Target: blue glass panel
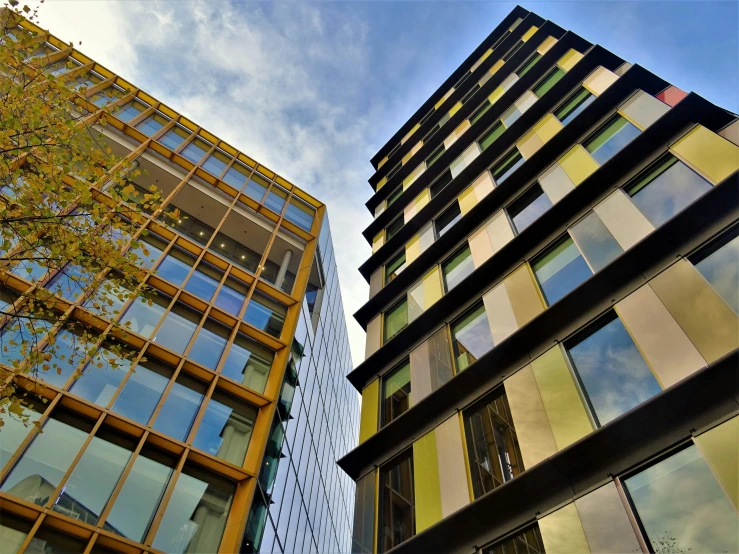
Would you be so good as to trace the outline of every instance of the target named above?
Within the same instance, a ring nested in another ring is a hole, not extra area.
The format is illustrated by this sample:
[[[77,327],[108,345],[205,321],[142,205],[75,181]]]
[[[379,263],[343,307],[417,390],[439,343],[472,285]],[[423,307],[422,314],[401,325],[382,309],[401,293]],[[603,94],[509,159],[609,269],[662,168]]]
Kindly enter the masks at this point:
[[[73,302],[90,284],[94,277],[94,273],[76,265],[68,264],[52,278],[45,288],[57,294],[68,301]]]
[[[216,279],[196,269],[191,276],[183,289],[208,302],[210,301],[219,283]]]
[[[551,305],[576,287],[593,274],[572,240],[569,237],[532,264],[533,268],[548,304]]]
[[[607,161],[618,152],[632,140],[641,133],[639,129],[621,117],[612,123],[591,141],[585,146],[596,161],[601,165]],[[601,134],[611,132],[614,126],[619,127],[611,136],[607,138],[601,143]],[[597,144],[596,148],[591,150],[591,144]]]
[[[696,263],[696,267],[714,288],[735,311],[739,314],[739,237],[738,235],[706,256],[700,261]]]
[[[186,386],[182,383],[201,388],[197,382],[182,375],[173,385],[159,413],[153,426],[154,429],[181,441],[185,440],[196,415],[203,398],[203,394]]]
[[[155,273],[164,279],[177,286],[180,286],[189,272],[192,266],[191,266],[169,254],[161,262]]]
[[[205,327],[210,324],[214,326],[218,325],[209,321],[205,325],[198,334],[188,354],[188,358],[211,369],[215,369],[226,346],[228,329],[224,328],[225,337],[215,333]]]
[[[81,376],[72,384],[71,391],[75,394],[96,404],[104,407],[108,405],[130,367],[130,360],[119,356],[103,346],[96,353],[93,358],[85,367]]]
[[[146,425],[154,411],[169,381],[169,377],[165,376],[146,367],[148,365],[156,367],[152,362],[146,362],[138,365],[127,381],[113,406],[112,410],[139,423]],[[168,371],[157,367],[164,374]]]
[[[239,312],[245,300],[245,295],[228,286],[225,282],[224,284],[215,300],[214,304],[220,308],[234,315],[238,315]]]

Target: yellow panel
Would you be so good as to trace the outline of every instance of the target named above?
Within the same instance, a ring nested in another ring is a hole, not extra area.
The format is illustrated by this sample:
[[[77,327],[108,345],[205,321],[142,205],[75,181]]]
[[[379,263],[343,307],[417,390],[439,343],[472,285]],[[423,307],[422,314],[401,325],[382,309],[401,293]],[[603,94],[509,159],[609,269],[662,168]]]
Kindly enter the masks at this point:
[[[387,182],[387,178],[385,175],[378,183],[376,189],[378,192]]]
[[[616,311],[651,368],[662,388],[666,388],[688,376],[705,365],[705,361],[692,343],[650,287],[646,284],[615,305]]]
[[[534,129],[541,140],[545,143],[547,142],[563,128],[562,124],[553,114],[549,113],[540,120],[534,127]]]
[[[583,58],[583,54],[571,48],[557,63],[558,66],[565,71],[568,71]]]
[[[493,248],[495,252],[501,249],[507,243],[514,238],[513,231],[504,210],[501,210],[494,215],[486,226],[489,237]]]
[[[497,60],[489,70],[489,74],[493,75],[503,66],[505,62],[502,60]]]
[[[365,359],[370,357],[381,345],[381,323],[382,317],[378,314],[368,325],[366,331],[366,342]]]
[[[486,227],[483,227],[471,235],[468,240],[474,265],[477,270],[483,263],[493,255],[495,251],[492,246]]]
[[[630,553],[640,552],[640,546],[630,522],[622,501],[614,483],[609,483],[576,500],[575,505],[590,549],[596,553]]]
[[[617,189],[593,209],[609,231],[625,251],[641,240],[654,230],[654,226],[636,207],[621,189]]]
[[[709,284],[692,264],[683,258],[649,282],[650,286],[691,340],[706,361],[710,363],[739,346],[739,319],[733,311],[713,290]]]
[[[378,164],[377,168],[378,170],[388,161],[388,157],[386,155]]]
[[[543,146],[543,142],[536,133],[534,129],[532,129],[518,142],[516,144],[524,159],[528,159]]]
[[[549,36],[541,43],[537,49],[537,51],[540,55],[544,55],[547,52],[557,43],[557,39],[551,36]]]
[[[458,198],[461,213],[464,215],[468,213],[478,202],[477,196],[476,196],[474,188],[470,186],[462,192],[462,193]]]
[[[494,344],[498,344],[512,334],[519,328],[508,293],[505,283],[502,282],[483,295],[483,301]]]
[[[483,198],[493,190],[494,184],[488,171],[485,171],[460,195],[458,200],[462,214],[466,214]]]
[[[438,461],[437,448],[435,433],[434,430],[413,443],[414,500],[415,508],[416,534],[434,524],[442,518],[441,500]]]
[[[454,116],[459,110],[462,106],[462,102],[457,102],[448,112],[450,117]]]
[[[383,267],[373,272],[370,278],[370,286],[369,297],[371,298],[381,290],[383,286]]]
[[[470,502],[470,498],[464,454],[464,447],[462,439],[459,414],[455,414],[435,429],[434,433],[436,437],[439,475],[444,477],[440,481],[441,509],[442,517],[446,517]]]
[[[739,169],[739,147],[702,126],[698,125],[686,135],[674,144],[671,150],[714,183],[718,184]]]
[[[618,75],[601,66],[600,66],[583,81],[583,86],[593,94],[597,96],[601,94],[617,80],[618,80]]]
[[[383,246],[385,242],[385,234],[384,230],[374,237],[372,245],[372,249],[373,253],[377,252],[381,246]]]
[[[435,105],[434,108],[438,110],[441,105],[447,100],[452,93],[453,93],[454,89],[450,89]]]
[[[555,164],[542,174],[538,180],[540,185],[553,204],[557,202],[575,188],[575,186],[563,169],[559,164]]]
[[[547,554],[591,554],[578,513],[574,503],[571,503],[541,519],[538,523],[544,545],[544,549]]]
[[[493,104],[504,94],[505,90],[500,86],[499,86],[489,95],[488,100],[489,100],[491,104]]]
[[[443,293],[441,283],[440,266],[434,266],[417,284],[409,289],[408,294],[408,322],[414,320],[433,304],[440,299]]]
[[[531,26],[521,38],[522,41],[525,42],[529,40],[538,30],[538,27],[535,26]]]
[[[618,112],[643,131],[663,115],[670,110],[669,106],[643,91],[639,90],[626,102],[619,108]]]
[[[426,188],[404,209],[404,222],[406,223],[416,215],[430,200],[430,189]]]
[[[470,69],[470,73],[474,73],[490,54],[492,54],[492,49],[488,49],[478,60]]]
[[[739,509],[739,416],[738,416],[696,437],[695,440],[719,481],[736,508]]]
[[[402,157],[401,162],[402,165],[406,165],[407,163],[413,155],[413,150],[409,151]]]
[[[590,175],[599,167],[597,163],[581,145],[577,144],[558,160],[559,163],[574,185],[578,185]]]
[[[420,163],[403,181],[403,189],[404,191],[426,170],[425,163]]]
[[[526,366],[508,378],[504,380],[504,386],[511,413],[525,468],[529,469],[541,461],[551,456],[557,452],[557,448],[552,431],[531,366]]]
[[[409,139],[412,134],[416,132],[420,127],[420,123],[416,123],[412,129],[405,135],[401,141],[401,144],[403,144]]]
[[[362,400],[360,426],[359,444],[363,442],[376,433],[378,429],[379,409],[379,377],[362,390]]]
[[[450,164],[450,171],[452,178],[456,178],[471,162],[479,156],[480,150],[477,142],[474,142]]]
[[[535,317],[545,309],[543,301],[534,282],[533,277],[529,269],[528,265],[524,263],[510,275],[505,280],[506,287],[516,319],[519,328]]]
[[[413,261],[434,242],[434,238],[433,229],[431,224],[427,224],[427,226],[423,229],[408,242],[406,246],[406,264],[409,264]]]
[[[588,434],[592,431],[592,426],[561,350],[559,346],[555,346],[535,360],[531,364],[553,432],[558,449],[562,449]]]

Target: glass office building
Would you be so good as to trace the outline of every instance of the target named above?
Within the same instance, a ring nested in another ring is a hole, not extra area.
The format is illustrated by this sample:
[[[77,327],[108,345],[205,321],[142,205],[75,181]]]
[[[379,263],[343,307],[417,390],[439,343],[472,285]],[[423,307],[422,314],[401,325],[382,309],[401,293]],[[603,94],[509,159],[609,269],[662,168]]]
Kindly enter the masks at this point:
[[[50,328],[34,348],[56,347],[50,357],[60,370],[19,377],[19,395],[42,379],[41,398],[30,397],[25,415],[38,426],[25,426],[17,417],[3,412],[0,436],[0,547],[3,553],[141,552],[333,552],[350,550],[355,484],[334,462],[351,447],[358,429],[359,405],[356,393],[345,378],[352,365],[326,206],[306,192],[27,20],[18,25],[37,36],[42,54],[29,60],[43,72],[62,76],[81,91],[76,110],[101,134],[102,143],[142,172],[128,174],[131,186],[141,192],[154,182],[163,200],[156,205],[137,205],[143,195],[129,197],[131,222],[138,231],[126,248],[136,248],[145,274],[140,284],[156,291],[141,298],[125,287],[64,286],[81,269],[69,266],[51,271],[22,262],[3,262],[2,309],[23,310],[24,292],[34,285],[58,293],[58,309],[102,332],[114,328],[98,309],[104,301],[129,329],[95,345],[85,344],[87,354],[70,365],[67,354],[81,347],[74,332]],[[19,329],[4,315],[0,322],[1,364],[24,363],[19,349],[12,346]],[[94,125],[102,110],[115,109],[104,127]],[[117,360],[111,350],[112,341],[130,355]],[[102,271],[94,279],[116,282],[116,273]],[[106,186],[94,184],[102,196]]]
[[[354,316],[367,331],[366,358],[347,377],[362,395],[359,444],[338,462],[357,484],[352,549],[356,553],[455,552],[464,553],[739,552],[737,349],[739,345],[739,121],[735,115],[518,6],[373,157],[372,195],[366,205],[375,218],[363,233],[373,252],[359,269],[370,285],[370,298]]]

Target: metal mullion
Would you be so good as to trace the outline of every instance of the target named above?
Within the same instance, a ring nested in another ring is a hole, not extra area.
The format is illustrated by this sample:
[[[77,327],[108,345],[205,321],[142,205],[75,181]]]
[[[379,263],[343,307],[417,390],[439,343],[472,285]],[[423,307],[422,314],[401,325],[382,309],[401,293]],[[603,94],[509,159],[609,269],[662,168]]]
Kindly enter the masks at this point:
[[[88,540],[87,544],[82,554],[91,554],[93,548],[95,544],[96,540],[99,535],[96,530]]]
[[[33,525],[31,529],[20,546],[16,554],[24,554],[27,548],[45,519],[46,515],[45,513],[41,513],[37,518]]]
[[[219,181],[222,181],[222,178],[235,163],[236,161],[236,157],[232,155],[231,160],[218,178]],[[243,184],[246,184],[246,180],[245,183]]]
[[[613,480],[623,506],[643,554],[650,554],[650,549],[643,536],[640,524],[629,500],[620,477],[616,476]]]
[[[175,368],[171,377],[160,398],[145,427],[152,428],[171,390],[179,375],[184,364],[184,358],[181,358],[179,362]]]
[[[207,409],[207,407],[212,397],[214,391],[216,387],[216,383],[218,379],[216,375],[209,385],[205,395],[204,395],[197,413],[195,419],[194,419],[189,432],[184,442],[189,445],[195,438],[201,422]],[[218,456],[211,455],[215,458]]]
[[[153,105],[151,105],[137,116],[126,122],[123,123],[130,127],[135,128],[138,124],[146,119],[156,111]],[[151,141],[151,136],[147,138]],[[143,141],[146,143],[147,141]]]
[[[257,490],[257,476],[237,483],[236,489],[224,529],[220,545],[219,544],[218,554],[229,554],[235,552],[239,552],[240,543],[242,539],[248,517],[244,517],[252,503],[254,495]]]
[[[160,524],[180,476],[189,452],[189,447],[185,447],[176,465],[167,485],[165,492],[160,501],[155,515],[152,520],[146,535],[141,543],[150,548],[154,540]]]
[[[181,355],[182,358],[187,358],[190,351],[194,345],[194,341],[198,336],[205,323],[208,319],[212,306],[208,305],[203,312],[203,316],[197,326],[190,341]]]
[[[198,126],[194,132],[190,129],[185,127],[191,134],[172,152],[179,154],[192,142],[198,137],[202,127]],[[197,167],[198,164],[192,164]]]
[[[159,142],[159,138],[160,138],[168,132],[174,127],[176,126],[176,122],[174,119],[170,119],[168,123],[162,127],[163,128],[150,137],[151,140]],[[159,110],[155,110],[156,113]]]

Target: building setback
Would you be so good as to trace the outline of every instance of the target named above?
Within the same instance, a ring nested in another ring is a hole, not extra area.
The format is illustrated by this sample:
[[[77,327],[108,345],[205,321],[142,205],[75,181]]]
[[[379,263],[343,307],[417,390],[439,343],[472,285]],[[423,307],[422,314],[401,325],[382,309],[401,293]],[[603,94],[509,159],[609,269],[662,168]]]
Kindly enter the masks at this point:
[[[0,551],[5,552],[168,552],[333,552],[350,551],[354,482],[335,465],[338,455],[350,449],[358,428],[359,410],[356,394],[344,377],[352,366],[326,205],[73,48],[25,20],[2,40],[23,32],[35,33],[39,41],[38,54],[28,61],[82,89],[78,107],[92,125],[102,109],[116,108],[101,131],[103,143],[143,172],[131,180],[139,192],[155,183],[164,201],[134,217],[147,251],[145,284],[157,290],[150,303],[108,297],[131,326],[122,343],[134,352],[131,368],[115,370],[81,362],[82,376],[74,380],[74,367],[44,373],[46,403],[32,403],[26,414],[43,428],[43,434],[4,413],[0,442]],[[22,266],[1,266],[0,307],[22,307],[22,293],[34,284]],[[96,293],[63,299],[74,313],[107,325],[90,310]],[[60,276],[52,272],[33,281],[52,290]],[[0,364],[10,364],[18,350],[3,350]],[[60,333],[56,345],[70,345],[73,337]],[[7,347],[10,325],[4,325],[0,338]],[[176,208],[180,210],[177,220],[161,217]]]
[[[370,285],[370,299],[354,316],[367,331],[366,358],[347,377],[362,395],[359,445],[338,462],[357,485],[352,550],[358,553],[457,553],[739,552],[737,344],[739,340],[739,231],[738,218],[739,122],[735,115],[522,8],[517,6],[371,160],[377,172],[369,179],[374,191],[366,205],[375,218],[363,233],[373,253],[359,269]]]

